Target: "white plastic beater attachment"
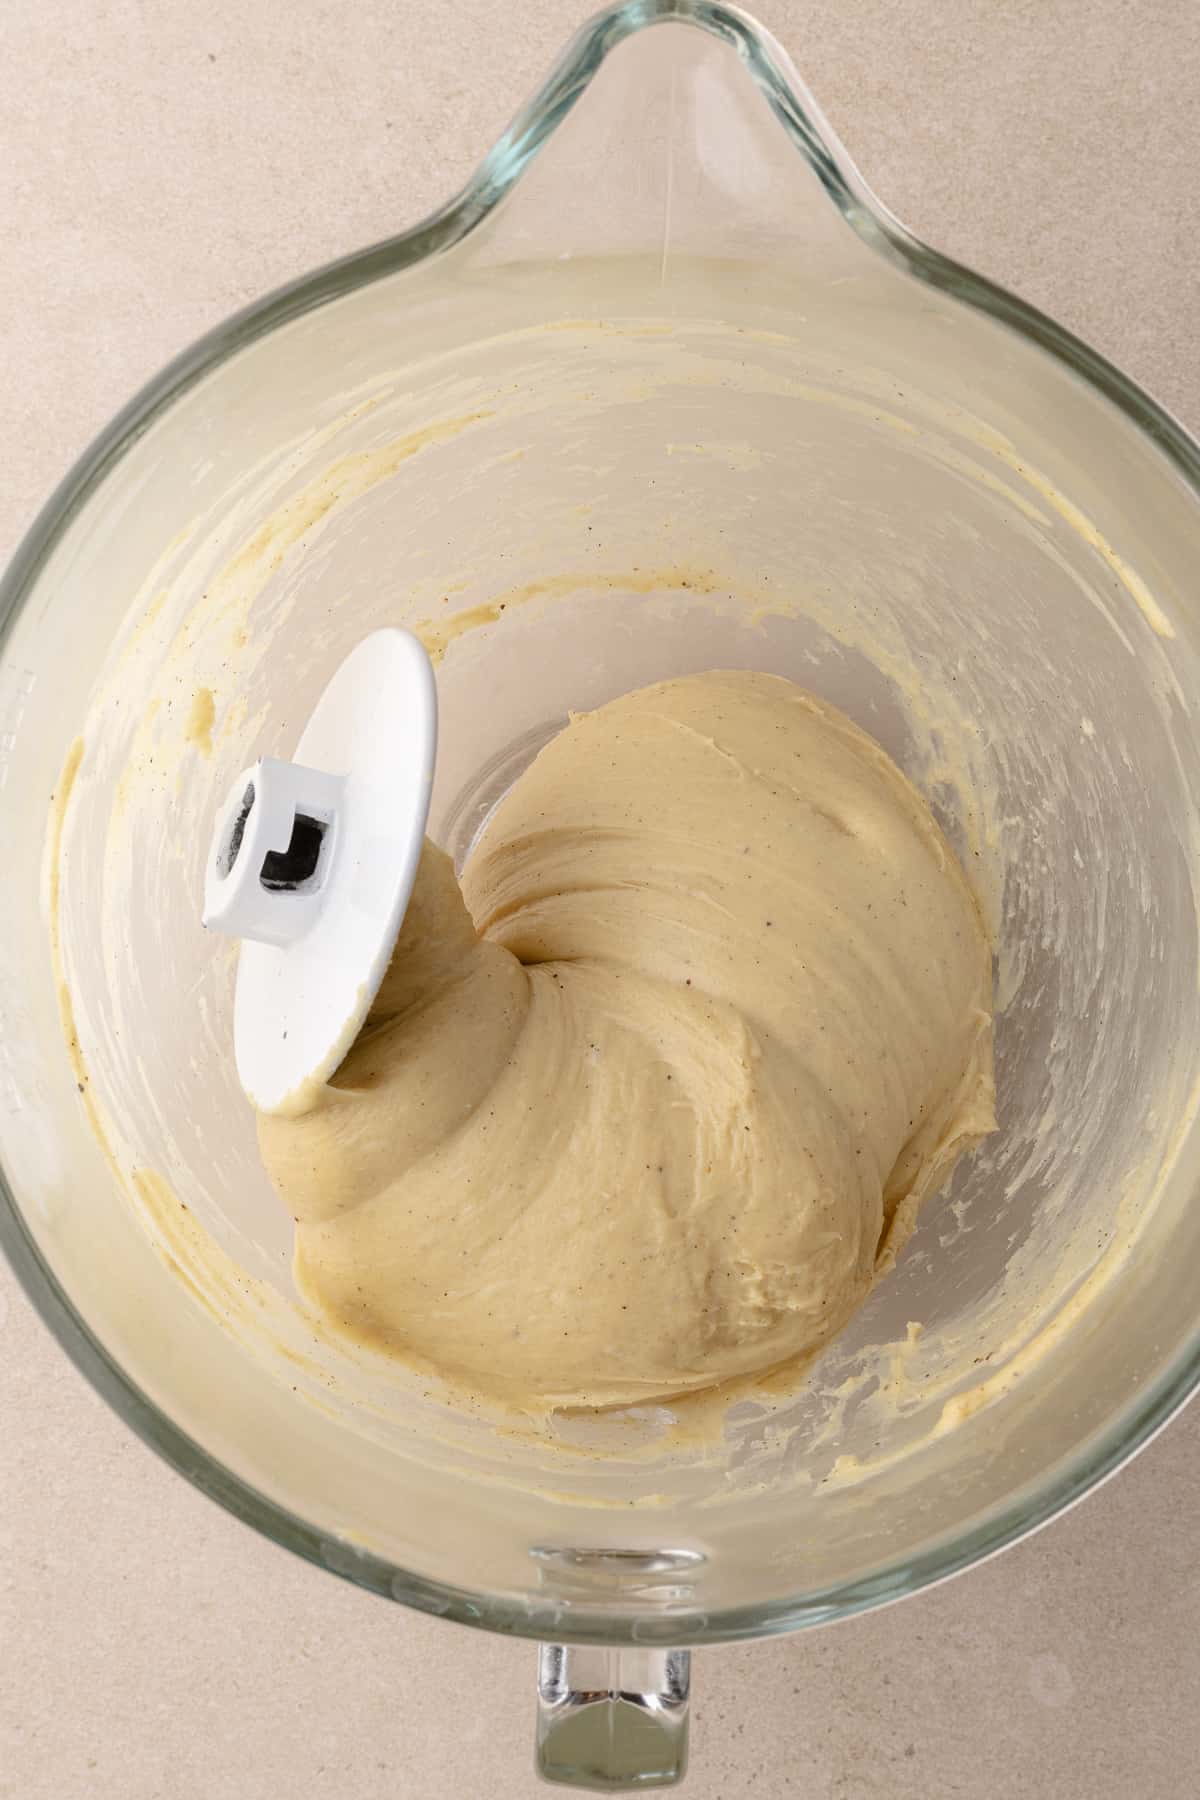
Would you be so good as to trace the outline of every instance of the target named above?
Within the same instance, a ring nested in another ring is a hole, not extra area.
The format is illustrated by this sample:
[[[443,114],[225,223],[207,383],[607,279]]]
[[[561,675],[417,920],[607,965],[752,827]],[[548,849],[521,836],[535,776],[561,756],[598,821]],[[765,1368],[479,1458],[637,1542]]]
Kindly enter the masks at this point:
[[[408,633],[392,627],[366,637],[335,672],[298,741],[293,762],[264,758],[239,775],[218,815],[205,875],[203,925],[241,939],[234,1010],[235,1059],[241,1085],[258,1110],[285,1112],[303,1090],[333,1074],[363,1023],[382,981],[411,893],[424,839],[436,753],[437,707],[433,669],[421,644]]]

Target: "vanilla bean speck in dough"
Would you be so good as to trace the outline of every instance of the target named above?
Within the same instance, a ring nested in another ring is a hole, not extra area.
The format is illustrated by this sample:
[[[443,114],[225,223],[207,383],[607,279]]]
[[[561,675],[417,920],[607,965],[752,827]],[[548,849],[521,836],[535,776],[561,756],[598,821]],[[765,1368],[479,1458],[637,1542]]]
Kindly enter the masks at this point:
[[[527,1411],[646,1402],[755,1374],[815,1350],[845,1323],[910,1232],[920,1202],[943,1182],[960,1154],[993,1128],[991,951],[972,892],[925,802],[880,748],[841,713],[779,677],[731,671],[677,679],[638,691],[571,720],[501,801],[458,883],[448,857],[428,843],[392,963],[366,1024],[336,1075],[298,1116],[260,1116],[261,1151],[278,1192],[296,1220],[298,1280],[333,1323],[463,1387]]]

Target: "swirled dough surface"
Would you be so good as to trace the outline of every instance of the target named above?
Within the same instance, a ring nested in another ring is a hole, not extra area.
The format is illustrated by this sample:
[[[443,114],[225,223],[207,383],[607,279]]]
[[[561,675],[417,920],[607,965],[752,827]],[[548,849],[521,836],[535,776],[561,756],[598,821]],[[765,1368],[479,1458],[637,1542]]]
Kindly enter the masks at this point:
[[[714,672],[648,687],[570,721],[502,800],[458,883],[448,857],[429,844],[389,971],[364,1029],[334,1078],[301,1116],[260,1118],[260,1145],[274,1184],[295,1218],[300,1282],[334,1323],[450,1380],[527,1410],[636,1403],[740,1378],[814,1351],[844,1324],[908,1234],[921,1200],[944,1181],[959,1154],[992,1128],[991,952],[971,890],[926,804],[881,749],[839,712],[776,676]]]

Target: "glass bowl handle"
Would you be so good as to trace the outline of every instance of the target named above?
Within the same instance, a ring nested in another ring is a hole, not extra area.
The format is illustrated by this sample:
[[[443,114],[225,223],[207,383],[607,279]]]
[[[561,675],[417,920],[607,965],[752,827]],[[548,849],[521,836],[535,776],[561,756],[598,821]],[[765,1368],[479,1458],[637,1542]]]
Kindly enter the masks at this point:
[[[538,1774],[549,1782],[600,1792],[671,1786],[682,1780],[687,1764],[690,1652],[682,1649],[545,1645],[539,1646],[536,1763]]]

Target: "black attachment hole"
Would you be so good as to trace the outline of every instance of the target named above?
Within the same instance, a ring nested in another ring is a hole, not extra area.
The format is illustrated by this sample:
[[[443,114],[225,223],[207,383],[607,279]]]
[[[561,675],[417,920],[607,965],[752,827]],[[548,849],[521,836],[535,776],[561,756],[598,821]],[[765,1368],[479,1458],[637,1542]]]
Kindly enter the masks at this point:
[[[295,891],[311,880],[317,869],[322,843],[327,827],[326,823],[298,812],[294,818],[291,840],[285,852],[270,851],[265,856],[260,874],[261,885],[271,891]]]
[[[218,858],[218,872],[223,879],[229,876],[236,862],[241,848],[248,819],[256,798],[254,784],[249,784],[244,793],[240,808],[229,837]]]

